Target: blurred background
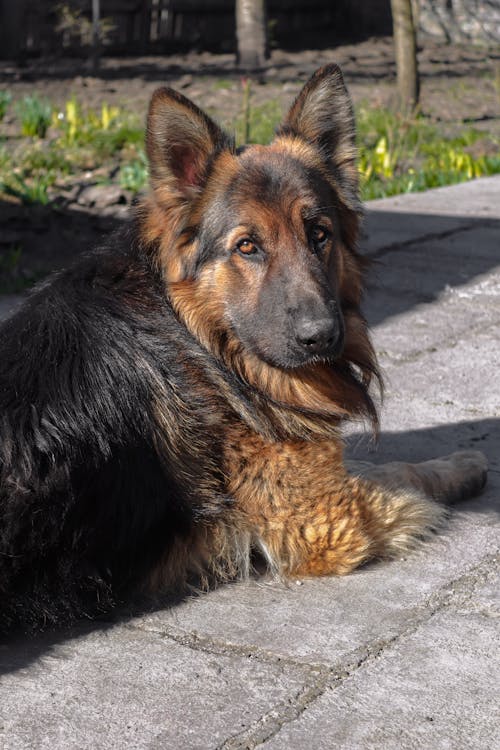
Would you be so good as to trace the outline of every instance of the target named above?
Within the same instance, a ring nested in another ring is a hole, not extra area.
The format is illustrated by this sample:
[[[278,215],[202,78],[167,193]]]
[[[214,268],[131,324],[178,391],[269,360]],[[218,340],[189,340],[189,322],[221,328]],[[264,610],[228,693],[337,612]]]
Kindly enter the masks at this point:
[[[169,0],[70,0],[63,2],[48,0],[1,0],[1,56],[7,58],[69,54],[86,56],[92,43],[93,22],[97,23],[101,43],[107,54],[167,54],[190,51],[235,52],[237,48],[236,35],[237,14],[246,16],[247,30],[254,24],[266,23],[269,46],[285,49],[321,48],[392,33],[391,0],[266,0]],[[500,6],[496,0],[418,0],[411,5],[420,34],[445,42],[499,43]]]
[[[342,68],[356,108],[361,192],[365,200],[427,189],[500,172],[500,0],[151,0],[0,0],[0,293],[20,292],[112,230],[125,217],[148,181],[143,139],[144,118],[149,98],[158,85],[169,84],[191,98],[243,142],[269,142],[282,115],[309,76],[321,65],[336,61]]]

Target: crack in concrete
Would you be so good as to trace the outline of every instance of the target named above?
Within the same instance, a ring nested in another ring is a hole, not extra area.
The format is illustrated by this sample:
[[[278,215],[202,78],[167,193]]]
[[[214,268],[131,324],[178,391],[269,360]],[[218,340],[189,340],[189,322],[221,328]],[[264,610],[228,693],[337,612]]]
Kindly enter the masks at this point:
[[[216,746],[215,750],[251,750],[266,742],[278,733],[284,725],[295,721],[315,700],[321,696],[332,681],[329,670],[325,670],[316,679],[306,683],[296,694],[277,704],[268,712],[255,721],[244,731],[227,739],[222,743]]]
[[[448,338],[434,343],[420,350],[415,349],[401,356],[391,354],[390,350],[384,349],[377,350],[377,354],[380,359],[383,357],[387,359],[391,365],[398,366],[414,363],[421,357],[438,351],[451,350],[457,347],[461,342],[459,336],[462,335],[472,336],[477,333],[483,333],[487,334],[491,329],[496,331],[500,324],[500,320],[494,320],[485,325],[479,322],[476,326],[471,326],[457,332],[455,338],[451,339]]]
[[[376,259],[382,257],[387,254],[394,252],[427,242],[436,240],[438,241],[468,231],[486,228],[496,228],[498,223],[495,219],[490,219],[486,217],[481,219],[467,222],[460,225],[441,232],[436,232],[420,235],[418,237],[400,241],[385,245],[373,251],[365,251],[363,254],[367,257]],[[456,218],[450,215],[450,219]]]
[[[279,667],[282,672],[290,667],[302,671],[304,682],[300,690],[274,705],[270,710],[253,722],[247,728],[218,745],[215,750],[254,750],[279,733],[282,727],[294,721],[316,700],[328,689],[336,689],[352,676],[384,655],[388,649],[400,640],[410,636],[433,617],[447,608],[458,605],[462,606],[470,601],[476,589],[497,574],[500,563],[500,553],[492,553],[456,579],[444,585],[432,594],[421,604],[410,610],[407,624],[400,632],[389,638],[377,639],[356,649],[335,664],[307,662],[247,644],[242,645],[228,642],[194,632],[184,631],[174,626],[147,628],[133,624],[127,625],[131,629],[155,633],[161,637],[198,652],[229,657],[248,658]]]
[[[216,750],[253,750],[265,743],[280,732],[283,726],[294,721],[318,698],[328,689],[335,690],[361,668],[366,667],[385,654],[390,647],[400,640],[411,635],[434,616],[445,609],[458,604],[462,604],[471,599],[477,586],[485,582],[496,573],[500,562],[500,556],[496,553],[489,556],[455,580],[444,586],[429,597],[425,604],[420,606],[416,615],[401,632],[388,639],[377,640],[353,652],[336,667],[325,667],[327,671],[312,687],[308,686],[298,695],[294,706],[285,706],[285,710],[279,713],[279,704],[241,733],[230,738],[216,748]]]
[[[251,659],[267,664],[278,666],[282,669],[286,667],[297,668],[303,671],[318,672],[326,668],[326,664],[309,662],[280,654],[248,644],[238,644],[222,640],[206,635],[201,635],[195,631],[191,632],[169,625],[157,628],[144,627],[139,624],[130,623],[125,626],[129,629],[152,633],[176,643],[191,650],[208,654]]]

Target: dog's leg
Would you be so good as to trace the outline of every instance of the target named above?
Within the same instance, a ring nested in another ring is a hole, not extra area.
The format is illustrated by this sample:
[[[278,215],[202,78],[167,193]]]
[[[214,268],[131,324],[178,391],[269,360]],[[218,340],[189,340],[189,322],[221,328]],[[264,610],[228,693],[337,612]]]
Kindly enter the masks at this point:
[[[391,489],[404,488],[417,490],[442,503],[452,504],[468,497],[472,497],[480,492],[486,481],[488,465],[486,457],[481,452],[472,450],[455,452],[447,456],[419,463],[394,462],[378,465],[366,462],[346,462],[346,467],[350,474],[364,478]]]
[[[241,511],[246,515],[255,539],[270,562],[284,575],[295,576],[342,574],[349,572],[370,558],[395,556],[409,549],[441,524],[446,511],[440,504],[422,494],[421,489],[440,497],[455,497],[477,492],[484,482],[485,464],[481,454],[467,454],[468,461],[459,461],[456,456],[425,467],[415,467],[408,483],[391,480],[389,488],[386,481],[380,484],[360,477],[349,476],[344,469],[340,443],[297,443],[264,444],[254,438],[238,445],[231,453],[235,461],[231,481],[231,491]]]

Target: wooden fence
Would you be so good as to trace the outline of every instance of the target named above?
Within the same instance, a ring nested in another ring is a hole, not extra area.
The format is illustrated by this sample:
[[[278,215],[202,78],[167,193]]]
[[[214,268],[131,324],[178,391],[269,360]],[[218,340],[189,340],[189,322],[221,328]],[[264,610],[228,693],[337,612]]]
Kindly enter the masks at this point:
[[[125,54],[166,53],[186,49],[198,48],[219,51],[233,51],[235,44],[234,0],[100,0],[103,37],[103,51]],[[390,0],[268,0],[271,42],[284,47],[322,46],[371,35],[391,33]],[[5,58],[31,55],[84,54],[90,43],[91,0],[0,0],[0,56]]]

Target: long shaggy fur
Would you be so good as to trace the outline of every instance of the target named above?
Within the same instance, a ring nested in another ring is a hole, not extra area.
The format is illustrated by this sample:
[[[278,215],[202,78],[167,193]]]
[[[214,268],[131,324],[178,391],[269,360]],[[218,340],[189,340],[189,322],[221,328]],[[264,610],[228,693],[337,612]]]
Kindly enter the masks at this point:
[[[248,574],[251,547],[259,548],[273,569],[287,576],[346,573],[369,558],[403,551],[440,522],[442,511],[422,494],[385,489],[345,473],[339,431],[343,419],[367,416],[376,424],[376,410],[368,388],[379,372],[360,307],[365,263],[356,250],[359,216],[352,108],[338,68],[330,65],[313,76],[295,102],[271,146],[235,150],[232,140],[192,103],[167,88],[154,94],[148,117],[147,142],[152,188],[127,229],[46,282],[0,330],[0,629],[38,628],[104,612],[139,592],[179,591],[192,580],[205,581]],[[437,497],[445,487],[476,492],[484,478],[484,464],[473,456],[466,476],[457,481],[457,467],[430,488]],[[426,491],[425,474],[416,469],[409,486]]]

